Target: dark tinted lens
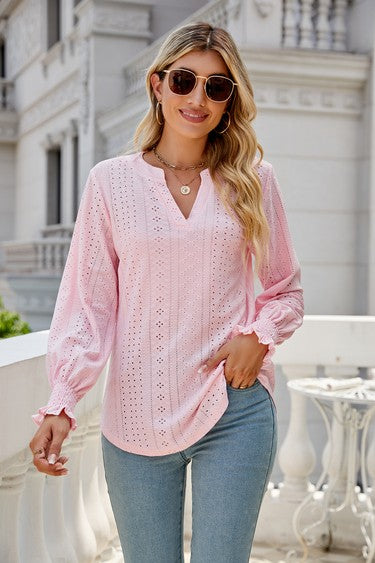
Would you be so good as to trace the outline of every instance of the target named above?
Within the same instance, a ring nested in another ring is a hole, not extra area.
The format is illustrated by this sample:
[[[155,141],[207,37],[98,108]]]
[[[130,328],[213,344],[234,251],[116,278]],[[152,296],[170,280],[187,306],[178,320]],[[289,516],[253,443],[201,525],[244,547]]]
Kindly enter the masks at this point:
[[[169,86],[172,92],[179,95],[185,95],[191,92],[195,85],[196,80],[195,75],[191,72],[183,70],[174,70],[169,73]]]
[[[229,98],[232,92],[233,86],[232,82],[228,79],[224,77],[217,76],[209,77],[206,83],[206,91],[208,97],[215,101],[224,101]]]

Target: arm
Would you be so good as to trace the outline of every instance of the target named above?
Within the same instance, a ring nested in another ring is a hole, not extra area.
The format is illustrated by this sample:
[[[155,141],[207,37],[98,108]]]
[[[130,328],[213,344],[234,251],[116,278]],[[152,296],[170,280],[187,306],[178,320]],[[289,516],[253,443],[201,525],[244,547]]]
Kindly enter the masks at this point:
[[[63,411],[70,417],[72,431],[77,425],[73,412],[75,405],[94,384],[102,371],[110,354],[115,332],[118,301],[118,280],[117,276],[118,258],[114,248],[110,215],[110,196],[104,191],[109,179],[100,163],[91,170],[83,193],[63,274],[48,337],[46,361],[47,374],[52,391],[47,405],[41,408],[31,417],[39,427],[47,414],[59,414]]]
[[[268,351],[265,356],[265,361],[269,360],[275,349],[275,345],[280,344],[292,335],[297,328],[302,325],[304,310],[303,292],[300,281],[301,277],[300,266],[293,247],[279,185],[272,166],[271,166],[265,183],[263,200],[264,210],[270,227],[269,260],[262,265],[259,274],[259,278],[263,288],[263,292],[257,296],[255,303],[254,320],[249,326],[235,325],[234,334],[250,334],[255,332],[260,343],[268,345]]]

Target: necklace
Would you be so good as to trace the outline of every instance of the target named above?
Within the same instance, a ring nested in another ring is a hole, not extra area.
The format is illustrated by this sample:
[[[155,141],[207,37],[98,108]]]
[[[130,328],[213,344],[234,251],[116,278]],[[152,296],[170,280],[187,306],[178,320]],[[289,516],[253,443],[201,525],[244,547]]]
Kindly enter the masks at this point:
[[[206,164],[205,161],[203,161],[195,165],[193,165],[186,167],[180,167],[176,165],[174,165],[170,163],[161,157],[161,155],[157,152],[156,147],[155,145],[152,149],[155,155],[158,160],[169,168],[172,169],[180,170],[184,171],[189,170],[195,170],[195,169],[203,166]]]
[[[189,186],[200,174],[200,173],[196,175],[195,175],[192,180],[180,186],[180,192],[184,195],[185,195],[189,194],[191,190]],[[175,177],[181,184],[181,181],[175,173],[174,173],[172,169],[171,172]]]

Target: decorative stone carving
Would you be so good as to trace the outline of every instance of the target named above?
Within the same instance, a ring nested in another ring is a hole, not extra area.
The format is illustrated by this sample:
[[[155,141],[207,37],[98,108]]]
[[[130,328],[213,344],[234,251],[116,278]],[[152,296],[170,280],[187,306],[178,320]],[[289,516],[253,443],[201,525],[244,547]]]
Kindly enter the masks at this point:
[[[8,73],[9,77],[13,77],[17,73],[42,50],[42,27],[45,20],[43,16],[42,10],[44,3],[39,0],[28,0],[27,2],[23,2],[12,14],[9,20],[7,37],[8,57]]]
[[[274,0],[254,0],[254,3],[259,13],[262,17],[267,17],[272,12],[274,5]]]

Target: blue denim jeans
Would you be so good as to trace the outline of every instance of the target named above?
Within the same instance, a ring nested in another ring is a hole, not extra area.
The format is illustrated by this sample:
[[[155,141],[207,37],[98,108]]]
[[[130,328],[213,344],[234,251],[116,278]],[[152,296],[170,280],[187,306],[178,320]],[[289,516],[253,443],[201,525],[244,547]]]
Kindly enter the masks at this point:
[[[257,379],[253,386],[240,390],[227,385],[229,404],[223,415],[210,431],[193,445],[177,453],[158,456],[146,456],[127,452],[113,445],[102,433],[102,446],[106,481],[124,556],[125,563],[184,563],[183,542],[183,524],[186,471],[187,464],[191,462],[192,496],[192,522],[191,563],[248,563],[257,520],[262,500],[271,474],[277,447],[277,422],[274,403],[266,390]]]

